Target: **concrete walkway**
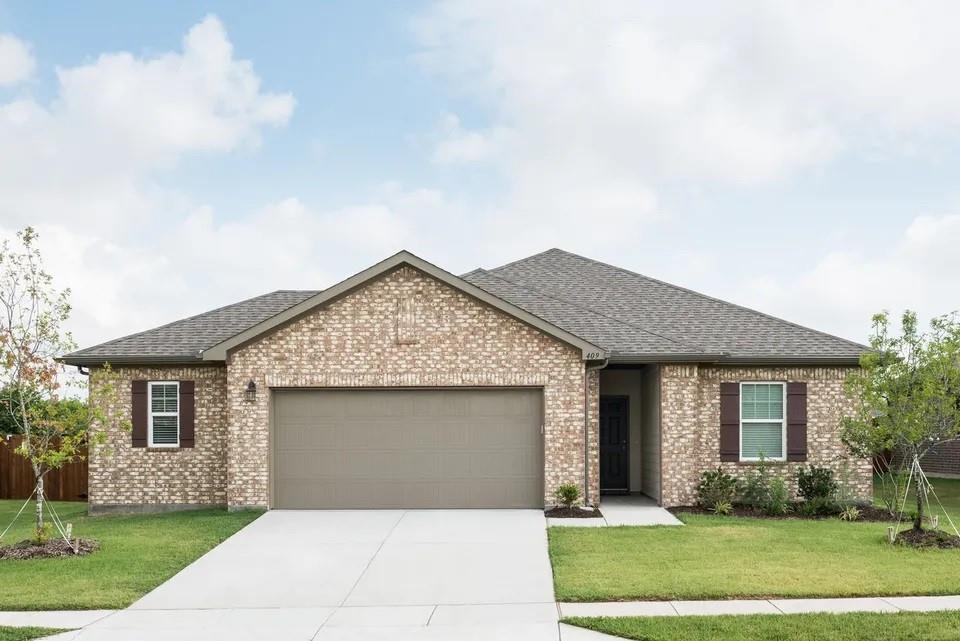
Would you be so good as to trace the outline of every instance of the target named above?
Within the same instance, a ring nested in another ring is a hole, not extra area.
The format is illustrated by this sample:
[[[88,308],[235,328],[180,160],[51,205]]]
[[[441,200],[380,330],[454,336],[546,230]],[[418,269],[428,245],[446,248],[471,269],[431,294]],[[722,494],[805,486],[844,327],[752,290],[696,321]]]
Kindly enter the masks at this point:
[[[651,601],[572,603],[557,603],[561,617],[580,616],[584,617],[665,616],[696,616],[762,614],[837,613],[860,612],[894,612],[903,611],[922,612],[942,610],[960,610],[960,595],[945,596],[885,597],[806,599],[735,600],[701,601]]]
[[[135,638],[144,641],[210,641],[267,638],[288,641],[386,640],[411,641],[526,639],[533,641],[577,641],[613,639],[609,636],[558,623],[560,618],[574,616],[710,616],[717,615],[879,612],[960,610],[960,595],[943,596],[703,601],[673,601],[462,605],[313,608],[258,608],[42,612],[0,612],[0,625],[84,628],[48,638],[52,641],[116,641]]]
[[[651,498],[639,495],[626,495],[622,496],[608,495],[601,499],[600,509],[604,518],[547,518],[548,526],[585,527],[630,526],[656,526],[660,525],[675,526],[680,526],[684,524],[667,510],[661,507]]]

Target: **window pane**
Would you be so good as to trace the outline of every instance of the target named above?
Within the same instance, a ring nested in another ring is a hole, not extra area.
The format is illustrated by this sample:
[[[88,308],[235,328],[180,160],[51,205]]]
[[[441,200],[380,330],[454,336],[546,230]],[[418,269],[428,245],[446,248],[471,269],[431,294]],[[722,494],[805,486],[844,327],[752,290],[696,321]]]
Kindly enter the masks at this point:
[[[743,423],[741,432],[742,444],[742,458],[760,458],[761,452],[765,458],[783,458],[782,426],[781,422],[774,423]]]
[[[152,443],[162,445],[173,444],[177,444],[178,440],[178,418],[175,416],[153,416],[153,422]]]
[[[763,383],[761,384],[746,384],[742,385],[741,402],[741,419],[783,419],[783,383]]]
[[[178,412],[178,398],[177,385],[174,383],[166,384],[153,384],[151,387],[151,412]]]

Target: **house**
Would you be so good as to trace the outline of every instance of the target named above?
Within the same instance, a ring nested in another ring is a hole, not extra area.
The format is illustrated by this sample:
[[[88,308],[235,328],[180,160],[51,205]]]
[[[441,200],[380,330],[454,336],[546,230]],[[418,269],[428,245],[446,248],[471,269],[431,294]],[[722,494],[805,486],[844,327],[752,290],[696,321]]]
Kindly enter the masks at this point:
[[[478,269],[458,277],[409,253],[399,253],[323,291],[277,291],[66,355],[61,361],[89,369],[91,377],[116,376],[115,394],[94,398],[113,418],[132,421],[132,432],[112,428],[107,442],[90,455],[90,509],[162,509],[217,504],[238,508],[543,507],[559,484],[576,483],[592,505],[605,493],[643,493],[667,507],[693,503],[700,474],[719,465],[740,476],[764,456],[776,473],[792,479],[797,466],[808,463],[836,467],[859,496],[871,496],[871,470],[867,460],[846,461],[838,430],[841,417],[852,408],[842,385],[864,346],[574,254],[554,249],[493,269]]]
[[[921,462],[923,470],[931,476],[960,478],[960,440],[952,440],[937,444],[923,457]]]

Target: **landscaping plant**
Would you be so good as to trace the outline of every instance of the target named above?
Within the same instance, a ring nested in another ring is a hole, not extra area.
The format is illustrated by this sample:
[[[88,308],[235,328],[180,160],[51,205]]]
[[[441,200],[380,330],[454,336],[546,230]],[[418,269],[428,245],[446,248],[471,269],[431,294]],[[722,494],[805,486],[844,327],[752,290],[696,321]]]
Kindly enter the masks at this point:
[[[753,470],[746,475],[741,485],[741,502],[746,505],[753,507],[761,508],[768,503],[770,496],[770,480],[768,476],[767,465],[764,457],[761,455]]]
[[[739,483],[735,478],[718,466],[716,470],[710,470],[703,472],[697,487],[697,496],[698,504],[707,509],[720,513],[717,509],[719,505],[724,504],[730,506],[726,513],[732,512],[732,505],[737,496]]]
[[[834,471],[828,468],[811,466],[797,469],[797,486],[799,496],[805,500],[833,498],[838,490],[838,485],[834,478]]]
[[[769,482],[767,495],[767,499],[763,507],[764,512],[768,515],[773,516],[781,516],[786,514],[791,510],[789,489],[785,480],[781,478],[774,478]]]
[[[570,508],[580,500],[581,492],[579,485],[571,483],[560,484],[554,493],[555,497],[559,504],[566,508]]]
[[[848,521],[856,521],[861,517],[861,512],[859,508],[851,505],[852,506],[848,506],[842,510],[839,516],[841,520]]]
[[[903,314],[900,336],[891,334],[888,314],[884,312],[873,316],[873,330],[870,340],[871,350],[862,355],[859,368],[850,373],[846,389],[856,402],[854,415],[843,418],[842,439],[853,455],[873,458],[888,452],[896,452],[913,471],[927,452],[937,444],[960,438],[960,328],[956,314],[932,319],[928,332],[919,331],[916,313],[908,311]],[[916,515],[913,522],[914,531],[922,530],[930,486],[924,475],[913,474],[916,484]]]
[[[35,539],[39,541],[46,537],[44,514],[44,478],[50,470],[58,469],[81,456],[87,447],[103,441],[103,414],[86,403],[62,400],[59,395],[63,369],[54,359],[75,347],[69,333],[61,330],[70,313],[69,290],[54,289],[52,278],[45,270],[40,252],[36,246],[37,234],[29,227],[17,234],[18,246],[14,247],[7,239],[0,246],[0,383],[4,390],[2,408],[11,431],[22,434],[21,445],[14,451],[30,461],[36,481]],[[110,395],[112,388],[110,376],[104,376],[97,393]]]

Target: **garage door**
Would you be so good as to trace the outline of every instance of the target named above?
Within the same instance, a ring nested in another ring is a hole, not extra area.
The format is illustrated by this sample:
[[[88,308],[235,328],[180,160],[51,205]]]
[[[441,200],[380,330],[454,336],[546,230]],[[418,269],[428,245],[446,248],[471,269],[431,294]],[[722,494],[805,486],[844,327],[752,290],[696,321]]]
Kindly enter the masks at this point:
[[[294,390],[274,392],[273,440],[273,504],[280,508],[528,508],[543,506],[543,439],[541,433],[542,391],[527,389],[440,390]]]

